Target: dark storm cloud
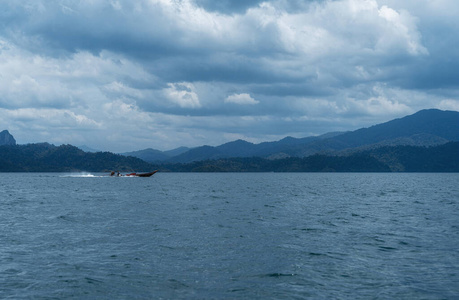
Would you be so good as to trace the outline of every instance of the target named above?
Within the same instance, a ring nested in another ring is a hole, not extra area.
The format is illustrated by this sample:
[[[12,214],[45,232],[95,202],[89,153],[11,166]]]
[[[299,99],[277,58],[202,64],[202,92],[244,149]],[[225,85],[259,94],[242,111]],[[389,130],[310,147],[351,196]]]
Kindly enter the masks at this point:
[[[95,53],[105,50],[109,50],[134,56],[150,58],[176,54],[179,48],[176,41],[180,39],[180,32],[174,30],[173,26],[167,26],[166,20],[162,19],[161,12],[154,7],[140,7],[137,12],[134,3],[128,2],[123,3],[124,10],[118,10],[110,1],[99,1],[94,4],[85,1],[72,3],[68,2],[69,6],[65,6],[62,2],[53,1],[45,2],[39,2],[23,7],[22,13],[19,8],[20,4],[10,5],[10,9],[15,11],[16,19],[13,15],[6,26],[5,34],[16,43],[35,52],[42,52],[49,55],[58,55],[64,52],[73,53],[84,50]],[[143,10],[148,8],[157,14],[151,15],[145,14]]]

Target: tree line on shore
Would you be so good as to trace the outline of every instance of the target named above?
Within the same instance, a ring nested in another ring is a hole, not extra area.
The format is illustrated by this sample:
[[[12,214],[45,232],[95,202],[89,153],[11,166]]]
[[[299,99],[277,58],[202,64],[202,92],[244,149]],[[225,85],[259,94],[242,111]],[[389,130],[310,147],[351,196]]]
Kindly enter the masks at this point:
[[[116,170],[124,172],[158,170],[165,172],[459,172],[459,142],[450,142],[442,145],[428,147],[406,146],[389,146],[356,152],[346,155],[332,155],[316,154],[305,157],[293,157],[278,159],[270,159],[258,157],[244,157],[197,161],[186,163],[174,163],[152,164],[137,158],[107,152],[87,153],[72,145],[55,146],[47,143],[22,145],[8,145],[0,146],[0,172],[75,172],[79,171],[100,172],[107,172]]]

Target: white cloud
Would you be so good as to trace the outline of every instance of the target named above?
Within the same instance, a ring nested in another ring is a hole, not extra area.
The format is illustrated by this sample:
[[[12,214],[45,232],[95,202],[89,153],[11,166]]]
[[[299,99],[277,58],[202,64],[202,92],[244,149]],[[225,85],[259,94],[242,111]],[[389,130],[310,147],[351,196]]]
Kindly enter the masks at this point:
[[[459,100],[451,99],[447,99],[440,101],[437,108],[444,110],[448,110],[459,111]]]
[[[343,113],[354,115],[369,116],[401,116],[416,112],[411,106],[409,101],[423,101],[418,97],[420,96],[413,93],[407,93],[402,90],[389,88],[382,84],[375,84],[372,88],[370,93],[365,97],[361,95],[358,99],[353,95],[348,95],[345,97],[346,101],[341,104],[345,109]]]
[[[379,10],[379,16],[386,20],[388,23],[386,27],[386,33],[380,37],[377,43],[377,48],[385,50],[400,46],[412,55],[428,54],[427,50],[421,43],[421,36],[417,29],[416,23],[416,19],[407,12],[403,11],[399,13],[393,9],[383,5]]]
[[[243,94],[234,94],[229,96],[225,99],[225,103],[233,103],[243,105],[254,105],[259,103],[260,102],[256,100],[246,93],[241,93]]]
[[[350,98],[348,101],[353,111],[359,111],[364,114],[375,115],[399,115],[412,113],[412,110],[406,105],[397,101],[393,101],[384,97],[380,96],[378,97],[373,97],[363,101],[356,101]]]
[[[5,118],[14,120],[16,122],[20,122],[26,127],[31,124],[39,124],[50,131],[58,129],[60,130],[65,129],[72,129],[76,128],[83,129],[97,129],[101,127],[101,123],[92,119],[85,115],[76,113],[66,109],[55,109],[45,108],[41,109],[37,108],[22,108],[12,110],[4,109],[0,109],[0,114]]]
[[[178,83],[168,83],[169,88],[163,90],[166,97],[170,102],[175,104],[182,108],[197,108],[201,107],[201,103],[199,102],[199,98],[192,83],[184,82]]]

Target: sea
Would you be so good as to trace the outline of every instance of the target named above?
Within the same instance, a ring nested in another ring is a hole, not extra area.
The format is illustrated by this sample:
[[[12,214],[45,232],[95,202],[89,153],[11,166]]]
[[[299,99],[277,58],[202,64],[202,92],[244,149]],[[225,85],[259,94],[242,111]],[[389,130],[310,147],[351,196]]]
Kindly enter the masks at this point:
[[[0,299],[459,299],[459,173],[376,173],[158,173],[149,178],[113,177],[98,173],[0,173]]]

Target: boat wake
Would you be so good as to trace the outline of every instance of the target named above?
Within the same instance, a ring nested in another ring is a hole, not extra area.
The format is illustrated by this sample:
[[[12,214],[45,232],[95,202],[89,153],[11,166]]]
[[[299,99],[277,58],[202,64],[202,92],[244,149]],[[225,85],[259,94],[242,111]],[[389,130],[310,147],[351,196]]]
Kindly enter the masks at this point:
[[[115,175],[115,172],[110,173],[112,174],[106,175],[107,174],[101,175],[95,175],[87,172],[83,172],[73,173],[62,175],[60,177],[81,178],[100,178],[104,177],[127,178],[148,177],[150,177],[159,171],[156,170],[155,171],[147,173],[136,173],[122,174],[118,173],[118,175]]]
[[[93,178],[104,177],[102,176],[94,175],[90,173],[74,173],[70,174],[60,176],[62,177],[66,177],[77,178]]]

